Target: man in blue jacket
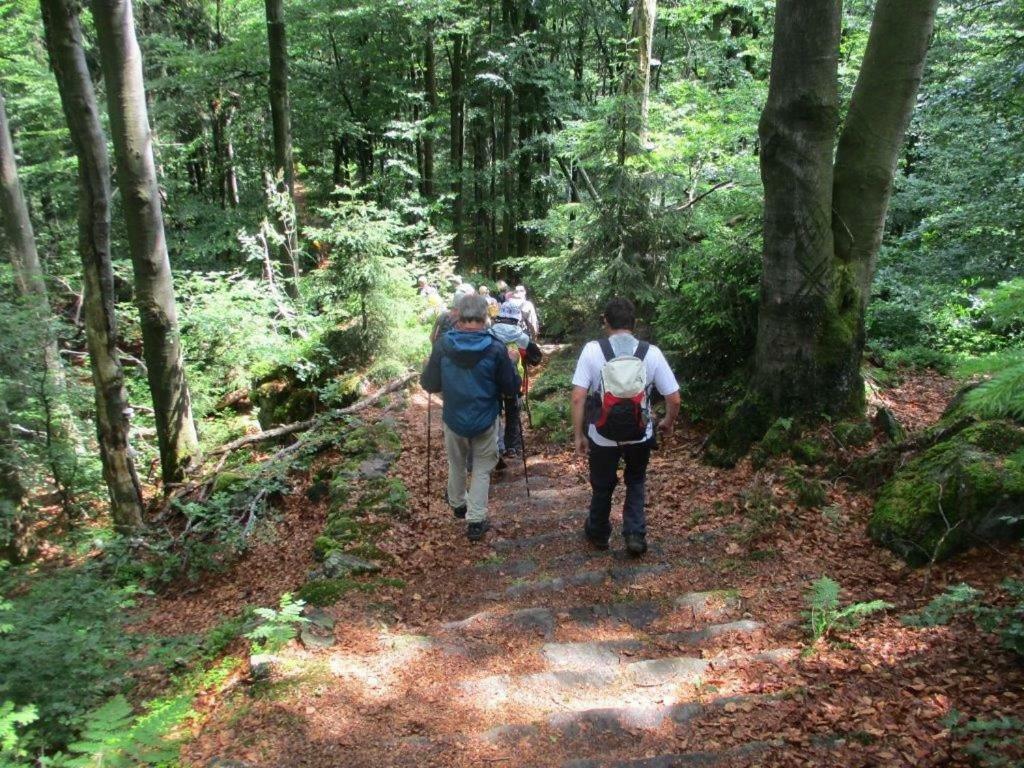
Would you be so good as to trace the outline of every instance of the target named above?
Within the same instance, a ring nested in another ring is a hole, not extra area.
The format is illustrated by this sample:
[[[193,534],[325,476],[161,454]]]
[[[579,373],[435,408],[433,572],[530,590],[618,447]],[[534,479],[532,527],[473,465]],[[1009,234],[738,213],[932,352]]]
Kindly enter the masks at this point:
[[[444,439],[449,468],[447,492],[455,517],[467,519],[467,536],[472,542],[481,540],[488,528],[487,508],[490,474],[497,462],[497,442],[498,416],[501,399],[517,397],[522,382],[505,346],[487,332],[487,301],[476,293],[462,297],[457,306],[459,319],[455,328],[445,333],[435,345],[421,379],[422,388],[431,393],[442,393],[443,405]],[[471,455],[473,470],[467,493],[467,460]]]

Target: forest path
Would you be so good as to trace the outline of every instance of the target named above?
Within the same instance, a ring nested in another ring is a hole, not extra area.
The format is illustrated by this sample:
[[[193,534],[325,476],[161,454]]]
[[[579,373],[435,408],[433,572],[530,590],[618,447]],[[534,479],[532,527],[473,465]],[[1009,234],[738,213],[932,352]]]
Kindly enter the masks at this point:
[[[898,619],[889,617],[844,649],[824,648],[810,657],[801,612],[809,581],[827,572],[859,599],[880,597],[898,604],[921,588],[921,577],[871,545],[863,531],[867,500],[830,485],[831,515],[792,506],[777,480],[743,466],[727,471],[706,467],[690,454],[697,442],[683,438],[653,456],[649,478],[649,553],[634,560],[623,551],[616,510],[611,551],[595,551],[581,536],[588,496],[585,461],[528,433],[530,498],[526,498],[522,463],[512,464],[491,481],[491,528],[484,542],[471,543],[440,497],[447,468],[439,442],[440,408],[434,407],[431,495],[426,505],[426,395],[416,392],[400,417],[405,447],[397,468],[414,500],[409,521],[387,532],[379,545],[396,559],[385,575],[402,577],[405,586],[347,598],[331,609],[309,611],[314,623],[279,657],[269,680],[213,709],[198,739],[185,749],[187,763],[228,766],[227,757],[260,766],[467,766],[656,768],[697,765],[938,765],[941,754],[906,734],[939,734],[942,701],[918,697],[922,686],[940,685],[971,649],[941,646],[930,651],[884,634]],[[775,498],[776,513],[752,505],[751,486]],[[613,509],[621,511],[621,485]]]

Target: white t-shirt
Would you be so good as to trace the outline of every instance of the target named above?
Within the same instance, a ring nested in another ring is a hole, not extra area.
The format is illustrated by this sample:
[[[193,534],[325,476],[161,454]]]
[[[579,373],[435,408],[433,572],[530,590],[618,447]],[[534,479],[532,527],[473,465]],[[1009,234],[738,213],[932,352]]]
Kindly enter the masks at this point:
[[[572,381],[573,386],[586,388],[589,393],[593,393],[600,385],[602,369],[606,361],[598,341],[591,341],[585,345],[580,355]],[[679,391],[679,386],[661,350],[652,344],[644,358],[648,384],[652,383],[662,396],[667,396]],[[617,333],[608,337],[616,356],[633,355],[639,342],[631,333]],[[640,440],[617,443],[598,434],[594,424],[589,425],[588,435],[595,444],[606,447],[644,442],[653,436],[653,421],[648,424],[646,437]]]

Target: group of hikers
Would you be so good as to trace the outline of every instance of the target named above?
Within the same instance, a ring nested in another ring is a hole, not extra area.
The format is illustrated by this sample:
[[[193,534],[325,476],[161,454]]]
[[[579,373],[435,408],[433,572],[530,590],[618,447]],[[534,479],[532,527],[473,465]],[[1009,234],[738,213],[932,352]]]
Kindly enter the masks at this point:
[[[458,279],[451,306],[438,314],[431,337],[433,348],[420,380],[427,393],[442,395],[443,438],[448,464],[448,479],[445,497],[455,517],[466,520],[468,540],[481,541],[489,528],[487,509],[491,472],[505,468],[505,459],[524,455],[521,415],[524,395],[528,394],[529,368],[541,363],[538,313],[522,285],[512,288],[498,280],[493,297],[486,285],[476,288]],[[611,534],[610,513],[620,462],[624,462],[625,499],[622,531],[627,552],[638,557],[646,552],[646,476],[651,450],[671,435],[680,408],[679,384],[658,347],[635,338],[636,311],[629,299],[617,298],[608,301],[600,318],[605,336],[583,346],[572,381],[572,414],[575,452],[588,458],[592,496],[582,535],[597,549],[608,549]],[[651,402],[654,390],[665,399],[665,416],[656,423]],[[430,303],[439,292],[420,277],[419,292]]]

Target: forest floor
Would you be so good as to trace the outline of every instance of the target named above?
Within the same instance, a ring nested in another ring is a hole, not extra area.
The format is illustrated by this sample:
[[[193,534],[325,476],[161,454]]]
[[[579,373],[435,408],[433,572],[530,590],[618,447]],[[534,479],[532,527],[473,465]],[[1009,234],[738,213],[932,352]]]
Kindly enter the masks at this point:
[[[827,482],[828,501],[814,510],[796,506],[782,467],[755,471],[747,461],[730,470],[708,467],[695,455],[703,436],[684,430],[652,458],[649,476],[648,553],[638,560],[627,557],[616,534],[609,552],[593,551],[580,536],[588,495],[585,460],[528,432],[530,499],[526,495],[521,463],[493,477],[490,533],[483,543],[471,543],[441,498],[446,462],[435,438],[430,498],[426,486],[426,398],[420,391],[404,399],[396,415],[405,446],[394,470],[410,488],[410,511],[376,542],[393,560],[382,573],[405,583],[349,595],[314,616],[331,631],[291,642],[277,657],[269,680],[251,684],[240,678],[201,697],[195,734],[181,753],[187,765],[320,766],[541,766],[665,768],[678,765],[967,766],[970,735],[951,726],[950,713],[985,719],[1019,716],[1024,707],[1024,666],[966,617],[932,629],[910,628],[899,617],[926,605],[943,587],[965,581],[983,590],[1024,572],[1022,547],[976,551],[932,568],[912,569],[872,542],[865,532],[872,499],[841,480]],[[299,587],[313,564],[312,543],[325,522],[325,502],[309,502],[300,488],[287,499],[276,536],[256,544],[241,563],[191,593],[166,595],[150,603],[149,628],[166,633],[206,630],[245,604],[276,605],[279,594]],[[824,574],[843,585],[843,601],[884,599],[895,607],[848,631],[812,644],[803,614],[809,584]],[[956,387],[950,380],[917,374],[881,396],[912,430],[936,421]]]

